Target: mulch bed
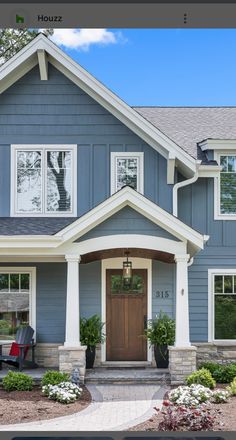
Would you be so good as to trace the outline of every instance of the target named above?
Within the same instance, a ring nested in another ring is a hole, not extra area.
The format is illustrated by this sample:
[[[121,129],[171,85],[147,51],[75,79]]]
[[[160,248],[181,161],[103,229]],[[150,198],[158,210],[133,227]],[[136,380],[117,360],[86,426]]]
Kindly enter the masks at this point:
[[[69,415],[84,410],[91,402],[91,396],[86,387],[83,387],[83,391],[80,399],[73,403],[69,404],[64,404],[50,400],[47,397],[43,396],[39,387],[34,387],[33,391],[27,391],[25,392],[21,391],[7,392],[0,388],[0,425],[8,424],[12,424],[35,421],[44,420]]]
[[[212,414],[215,418],[215,422],[214,424],[213,431],[236,431],[236,396],[232,396],[226,403],[222,404],[212,404]],[[161,414],[154,413],[152,417],[148,420],[144,422],[129,429],[129,431],[158,431],[158,426],[162,418]],[[168,399],[168,392],[164,397],[164,399]],[[216,388],[224,388],[224,386],[220,386]]]

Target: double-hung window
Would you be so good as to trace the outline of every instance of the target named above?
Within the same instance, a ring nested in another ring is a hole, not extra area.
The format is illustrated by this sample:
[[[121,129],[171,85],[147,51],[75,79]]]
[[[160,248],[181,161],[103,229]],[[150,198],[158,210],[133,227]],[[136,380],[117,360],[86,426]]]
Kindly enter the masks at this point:
[[[143,185],[143,153],[127,152],[111,152],[111,194],[115,193],[121,189],[125,186],[129,186],[142,194],[144,190]]]
[[[236,340],[236,271],[226,270],[215,270],[215,271],[211,270],[212,274],[212,281],[213,291],[211,295],[212,300],[212,304],[210,307],[210,312],[213,316],[212,323],[212,333],[213,331],[212,340]]]
[[[39,216],[76,215],[76,147],[65,145],[35,145],[31,146],[19,145],[12,147],[12,200],[11,207],[12,215],[18,215],[23,216],[32,215]]]
[[[215,219],[221,219],[232,220],[236,219],[236,152],[228,150],[230,151],[217,151],[214,156],[221,168],[219,177],[215,178]]]

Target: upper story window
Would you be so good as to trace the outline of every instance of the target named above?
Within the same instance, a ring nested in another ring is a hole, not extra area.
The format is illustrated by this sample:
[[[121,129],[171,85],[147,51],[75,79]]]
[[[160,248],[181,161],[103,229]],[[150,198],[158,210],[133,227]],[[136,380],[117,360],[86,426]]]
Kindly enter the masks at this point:
[[[112,194],[116,192],[126,185],[130,186],[139,192],[143,194],[143,153],[130,153],[126,152],[124,153],[120,152],[118,153],[111,153],[111,192]]]
[[[220,175],[220,214],[236,214],[236,155],[220,155],[220,164],[222,168]]]
[[[76,215],[76,146],[54,145],[26,145],[14,145],[12,148],[12,194],[11,207],[12,215],[28,216],[59,216],[57,215],[65,216]]]

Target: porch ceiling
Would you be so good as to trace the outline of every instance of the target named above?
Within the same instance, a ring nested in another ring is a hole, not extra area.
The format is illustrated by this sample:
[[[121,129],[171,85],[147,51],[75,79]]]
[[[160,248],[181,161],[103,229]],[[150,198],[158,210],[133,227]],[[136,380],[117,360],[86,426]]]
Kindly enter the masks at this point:
[[[156,251],[148,249],[130,248],[129,249],[125,248],[118,248],[114,249],[110,249],[98,251],[87,253],[81,256],[81,263],[84,264],[92,262],[98,260],[106,259],[110,258],[123,257],[125,258],[125,254],[128,250],[129,254],[129,257],[136,257],[149,259],[158,260],[169,264],[174,263],[174,255],[170,253],[160,251]]]

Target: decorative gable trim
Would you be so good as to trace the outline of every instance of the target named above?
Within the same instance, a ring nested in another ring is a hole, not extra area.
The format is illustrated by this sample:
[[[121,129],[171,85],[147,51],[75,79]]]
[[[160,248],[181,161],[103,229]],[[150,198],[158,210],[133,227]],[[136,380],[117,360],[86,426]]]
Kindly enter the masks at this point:
[[[190,253],[193,254],[204,248],[204,243],[208,240],[209,236],[204,236],[182,222],[177,218],[170,214],[142,195],[129,187],[125,187],[100,204],[89,212],[56,234],[55,237],[62,239],[63,243],[70,241],[74,241],[86,234],[89,231],[107,219],[126,206],[129,206],[157,225],[164,229],[179,240],[186,243],[189,242],[192,248]]]
[[[4,64],[0,69],[0,94],[35,66],[38,62],[38,51],[45,51],[49,62],[83,90],[122,122],[141,138],[166,158],[168,158],[169,153],[176,158],[176,165],[183,174],[187,177],[192,176],[196,170],[196,160],[163,133],[154,126],[107,88],[73,60],[44,35],[40,34],[31,42],[18,53]],[[41,73],[44,68],[43,76],[45,76],[45,65],[43,69],[41,59]]]

